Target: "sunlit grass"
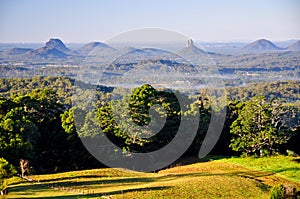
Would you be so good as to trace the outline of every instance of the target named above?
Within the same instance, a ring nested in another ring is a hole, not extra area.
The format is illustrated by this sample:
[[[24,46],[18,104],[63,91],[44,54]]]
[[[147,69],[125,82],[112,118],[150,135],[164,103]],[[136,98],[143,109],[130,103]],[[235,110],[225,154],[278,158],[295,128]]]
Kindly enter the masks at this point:
[[[113,198],[170,198],[233,198],[237,199],[248,198],[269,198],[269,193],[271,186],[279,184],[289,184],[294,185],[300,188],[300,184],[297,182],[298,172],[293,179],[291,168],[299,168],[299,163],[288,157],[274,157],[255,160],[250,159],[233,158],[216,160],[175,167],[159,171],[158,173],[145,173],[116,169],[100,169],[70,172],[48,175],[42,175],[30,176],[38,182],[25,182],[15,177],[16,178],[10,180],[9,195],[5,198],[99,198],[102,196],[110,196]],[[286,179],[274,173],[279,170],[282,176],[286,175]],[[287,169],[286,173],[283,169]]]
[[[232,158],[219,160],[222,162],[233,163],[244,166],[248,168],[253,169],[270,172],[281,176],[293,181],[298,182],[300,183],[300,157],[278,156],[273,156],[275,157],[270,157],[256,158],[252,157],[244,158]]]

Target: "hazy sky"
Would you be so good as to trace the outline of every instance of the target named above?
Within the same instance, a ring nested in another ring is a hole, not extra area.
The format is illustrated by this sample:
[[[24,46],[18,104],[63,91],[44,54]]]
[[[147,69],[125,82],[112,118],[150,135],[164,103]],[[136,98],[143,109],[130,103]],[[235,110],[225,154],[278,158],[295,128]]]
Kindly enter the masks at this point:
[[[45,42],[51,37],[61,38],[65,42],[79,42],[104,41],[119,33],[139,28],[148,27],[155,27],[164,28],[176,31],[198,40],[204,41],[249,40],[249,41],[261,38],[266,38],[275,41],[293,39],[300,39],[300,0],[207,0],[207,1],[195,0],[93,0],[0,0],[0,42]]]

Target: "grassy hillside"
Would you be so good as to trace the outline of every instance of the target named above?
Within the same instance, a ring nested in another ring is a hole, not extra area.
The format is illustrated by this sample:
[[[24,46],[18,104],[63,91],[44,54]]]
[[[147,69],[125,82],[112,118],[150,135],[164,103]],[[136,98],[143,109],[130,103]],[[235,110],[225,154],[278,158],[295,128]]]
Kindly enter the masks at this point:
[[[287,157],[273,157],[271,158],[254,159],[246,158],[234,158],[214,160],[175,167],[163,170],[156,173],[145,173],[135,172],[118,169],[101,169],[70,172],[48,175],[42,175],[30,176],[38,182],[26,182],[15,177],[10,179],[9,194],[6,198],[110,198],[154,198],[226,198],[269,198],[269,192],[271,187],[278,184],[289,184],[294,185],[300,188],[300,169],[299,158]]]
[[[247,158],[232,158],[219,160],[225,163],[233,163],[244,166],[248,168],[263,171],[269,172],[288,179],[292,181],[300,183],[300,156],[299,158],[282,156],[274,156],[276,157],[255,158],[251,157]]]

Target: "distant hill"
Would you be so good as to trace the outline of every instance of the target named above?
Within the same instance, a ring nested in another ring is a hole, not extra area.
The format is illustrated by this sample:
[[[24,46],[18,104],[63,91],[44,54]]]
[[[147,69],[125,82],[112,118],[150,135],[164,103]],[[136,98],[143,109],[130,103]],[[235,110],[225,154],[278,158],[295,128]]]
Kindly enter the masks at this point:
[[[275,44],[268,40],[264,39],[260,39],[260,40],[255,41],[249,44],[242,48],[243,51],[248,52],[256,53],[261,52],[267,52],[274,51],[283,50],[283,48],[281,48],[275,45]]]
[[[123,54],[122,56],[118,58],[115,62],[124,64],[127,63],[135,63],[146,60],[153,60],[151,61],[158,60],[179,60],[183,62],[184,62],[184,59],[183,59],[179,56],[178,55],[165,50],[158,49],[154,48],[143,48],[141,49],[136,49]]]
[[[202,50],[195,46],[195,45],[192,39],[188,40],[185,48],[181,49],[178,51],[176,52],[180,55],[184,57],[186,57],[198,55],[207,55],[207,52],[203,51],[205,50]]]
[[[65,53],[61,51],[60,51],[55,48],[50,49],[46,47],[41,47],[43,48],[40,48],[36,50],[29,52],[28,55],[30,58],[38,57],[49,58],[64,58],[68,56],[69,55]]]
[[[90,53],[90,52],[96,48],[99,49],[106,50],[110,49],[108,50],[112,50],[114,49],[106,44],[99,42],[92,42],[90,43],[89,43],[78,49],[77,52],[81,54],[86,55]]]
[[[123,48],[119,49],[119,54],[121,54],[121,55],[125,53],[125,54],[132,51],[136,50],[138,49],[130,46],[124,46],[126,47],[121,47]]]
[[[287,47],[287,50],[292,51],[300,51],[300,40],[292,44]]]
[[[24,54],[28,52],[33,51],[33,49],[29,48],[13,48],[8,50],[7,50],[3,52],[4,54],[9,55],[19,55]]]
[[[71,53],[71,50],[67,48],[61,40],[52,38],[47,42],[46,42],[45,46],[40,48],[36,50],[31,51],[27,53],[28,58],[40,57],[47,58],[64,58],[70,55],[68,54]]]
[[[112,86],[121,85],[127,87],[134,87],[138,85],[143,82],[153,84],[159,87],[163,85],[168,88],[184,88],[188,81],[185,77],[185,75],[197,73],[195,67],[177,54],[169,51],[153,48],[142,48],[140,49],[136,49],[123,54],[118,57],[107,67],[103,71],[104,76],[100,80],[103,84]],[[125,76],[126,78],[120,78],[120,76]]]

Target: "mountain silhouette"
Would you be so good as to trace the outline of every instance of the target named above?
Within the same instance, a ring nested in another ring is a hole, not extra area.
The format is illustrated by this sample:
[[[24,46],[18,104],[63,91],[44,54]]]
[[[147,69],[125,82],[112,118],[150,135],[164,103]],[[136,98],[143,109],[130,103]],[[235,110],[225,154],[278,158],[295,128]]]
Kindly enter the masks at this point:
[[[275,44],[268,40],[264,39],[259,39],[261,40],[257,40],[245,46],[242,50],[248,52],[256,53],[257,52],[267,52],[274,51],[283,50],[283,48],[281,48],[275,45]]]
[[[51,38],[48,42],[46,42],[45,46],[40,48],[39,49],[28,52],[27,54],[29,58],[39,57],[48,58],[64,58],[70,55],[68,54],[71,53],[71,50],[67,48],[63,42],[59,39],[55,39]]]

